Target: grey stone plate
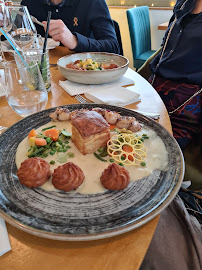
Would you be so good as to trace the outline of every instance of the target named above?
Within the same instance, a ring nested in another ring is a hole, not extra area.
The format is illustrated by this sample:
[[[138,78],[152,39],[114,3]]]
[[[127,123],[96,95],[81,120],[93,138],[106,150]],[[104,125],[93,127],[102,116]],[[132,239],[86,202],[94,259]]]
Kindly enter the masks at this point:
[[[124,191],[110,191],[100,194],[87,195],[75,193],[58,193],[46,191],[40,188],[30,189],[20,184],[16,174],[17,170],[15,162],[15,156],[17,147],[21,140],[26,137],[31,130],[47,123],[50,122],[49,113],[55,110],[55,108],[49,109],[32,115],[19,121],[3,133],[0,137],[0,215],[10,224],[29,233],[46,238],[69,241],[79,241],[100,239],[113,236],[127,232],[144,224],[152,219],[160,213],[173,200],[179,189],[184,175],[184,162],[183,157],[178,145],[171,135],[160,125],[152,120],[135,112],[120,107],[91,104],[77,104],[64,106],[72,110],[84,108],[101,107],[120,112],[122,115],[135,116],[144,126],[154,130],[161,137],[164,142],[169,155],[169,170],[166,172],[156,171],[150,176],[138,181],[131,183]]]

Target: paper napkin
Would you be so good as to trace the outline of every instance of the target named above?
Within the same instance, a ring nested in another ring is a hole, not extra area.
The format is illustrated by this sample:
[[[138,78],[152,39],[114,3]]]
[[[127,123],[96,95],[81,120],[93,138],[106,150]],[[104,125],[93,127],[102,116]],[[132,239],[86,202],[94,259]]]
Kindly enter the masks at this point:
[[[69,81],[68,80],[64,81],[59,81],[59,85],[70,95],[72,96],[89,92],[93,90],[103,89],[107,89],[112,87],[116,88],[117,87],[129,85],[135,84],[133,83],[135,82],[131,79],[125,76],[122,76],[119,80],[110,83],[97,85],[89,85],[81,84]]]
[[[5,222],[0,216],[0,256],[1,256],[7,252],[11,250],[10,242],[9,239],[6,226]]]
[[[95,103],[102,103],[110,105],[123,106],[140,101],[140,94],[137,93],[127,88],[122,87],[118,86],[120,87],[111,87],[100,89],[95,89],[90,92],[88,92],[84,94],[86,97],[87,98]]]

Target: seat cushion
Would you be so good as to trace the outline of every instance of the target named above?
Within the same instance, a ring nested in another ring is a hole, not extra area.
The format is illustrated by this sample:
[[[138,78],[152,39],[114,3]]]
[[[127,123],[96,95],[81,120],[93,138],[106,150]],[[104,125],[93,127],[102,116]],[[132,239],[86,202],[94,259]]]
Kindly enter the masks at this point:
[[[134,62],[134,67],[138,69],[142,66],[149,57],[157,51],[153,50],[150,50],[148,51],[147,51],[141,54],[138,58],[139,59],[135,59]]]

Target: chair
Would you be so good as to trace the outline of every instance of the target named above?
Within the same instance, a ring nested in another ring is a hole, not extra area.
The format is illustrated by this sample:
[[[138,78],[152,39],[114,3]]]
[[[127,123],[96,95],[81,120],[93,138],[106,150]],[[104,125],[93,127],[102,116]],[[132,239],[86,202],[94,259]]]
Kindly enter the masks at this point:
[[[127,10],[127,16],[128,22],[131,41],[133,56],[133,64],[135,68],[139,69],[150,56],[154,53],[155,53],[155,50],[151,50],[151,38],[150,25],[149,10],[148,6],[142,6],[140,7],[132,8]]]
[[[119,25],[115,20],[113,20],[114,28],[116,33],[117,39],[119,44],[120,52],[119,54],[123,56],[124,55],[123,52],[122,42],[120,30]]]
[[[137,73],[139,74],[147,80],[149,79],[152,74],[152,73],[149,66],[150,62],[161,52],[162,47],[161,47],[151,55],[138,70]]]

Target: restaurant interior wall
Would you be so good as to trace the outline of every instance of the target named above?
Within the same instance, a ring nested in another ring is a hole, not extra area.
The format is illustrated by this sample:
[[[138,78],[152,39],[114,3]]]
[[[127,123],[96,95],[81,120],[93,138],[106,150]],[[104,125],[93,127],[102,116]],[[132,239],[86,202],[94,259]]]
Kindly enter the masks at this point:
[[[124,56],[128,58],[129,60],[129,67],[134,69],[133,66],[133,60],[131,44],[127,19],[126,12],[127,9],[133,7],[115,7],[109,6],[109,9],[112,19],[118,22],[120,28],[123,47]],[[151,38],[152,50],[157,50],[161,45],[165,31],[161,30],[158,30],[158,25],[165,22],[169,21],[170,17],[171,17],[173,12],[172,9],[155,9],[151,8],[153,9],[149,9],[150,16],[151,34]]]

